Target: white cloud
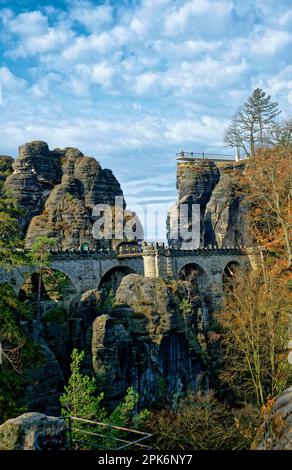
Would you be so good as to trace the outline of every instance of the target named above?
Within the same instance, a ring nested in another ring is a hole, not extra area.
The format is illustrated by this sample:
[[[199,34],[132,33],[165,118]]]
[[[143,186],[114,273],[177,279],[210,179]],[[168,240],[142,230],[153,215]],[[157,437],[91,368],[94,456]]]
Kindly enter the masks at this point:
[[[47,32],[48,28],[48,21],[47,17],[43,15],[40,11],[35,11],[27,13],[22,13],[10,20],[9,24],[9,28],[11,32],[16,33],[22,36],[26,36],[41,35]]]
[[[222,138],[222,132],[226,126],[227,122],[224,120],[209,116],[202,116],[199,120],[183,119],[170,122],[167,126],[167,129],[165,133],[166,138],[170,139],[176,143],[182,145],[186,143],[197,141],[204,141],[207,145],[211,142],[219,143]]]
[[[101,85],[106,86],[110,86],[111,82],[114,72],[114,70],[104,62],[99,63],[101,64],[97,64],[93,66],[91,74],[92,81]]]
[[[79,82],[83,83],[87,85],[87,89],[92,84],[97,84],[101,85],[105,87],[109,87],[111,85],[111,81],[114,74],[114,69],[105,61],[104,61],[90,65],[82,64],[77,64],[75,68],[74,78],[73,85],[80,89],[80,84]]]
[[[266,54],[268,55],[275,54],[278,50],[292,42],[292,34],[285,31],[273,30],[269,29],[269,30],[259,32],[252,40],[250,43],[251,52],[258,54]]]
[[[290,53],[288,49],[291,41],[291,1],[287,0],[171,0],[144,0],[123,2],[83,0],[69,0],[63,10],[58,6],[44,8],[39,1],[39,11],[19,12],[12,1],[10,9],[0,9],[1,32],[0,41],[6,52],[1,58],[0,78],[3,88],[3,101],[0,119],[0,133],[2,153],[30,139],[46,139],[51,146],[79,146],[81,150],[108,162],[110,167],[117,168],[124,179],[133,178],[139,173],[142,178],[155,172],[159,179],[164,172],[175,172],[174,154],[186,144],[192,149],[224,152],[222,138],[224,127],[232,114],[251,92],[253,86],[262,86],[288,113],[292,99]]]
[[[189,40],[178,42],[174,42],[167,40],[162,40],[160,39],[154,42],[154,48],[161,56],[173,61],[182,60],[192,59],[197,56],[207,52],[214,51],[221,46],[222,42],[218,41],[193,40]]]
[[[159,75],[155,73],[149,72],[147,72],[136,77],[136,83],[134,87],[135,91],[139,96],[139,94],[143,94],[153,87],[159,80]]]
[[[165,22],[165,32],[170,35],[182,33],[189,28],[194,26],[194,20],[198,17],[203,17],[205,21],[207,18],[206,27],[210,27],[210,20],[214,17],[218,21],[230,14],[232,7],[232,2],[225,0],[192,0],[177,8],[173,8],[170,14],[166,15]]]
[[[169,71],[166,77],[166,82],[174,88],[176,89],[179,94],[187,94],[193,89],[201,87],[210,88],[226,86],[237,82],[237,81],[248,69],[248,64],[243,60],[239,63],[231,63],[217,60],[207,56],[205,59],[197,62],[183,62],[178,66]]]
[[[0,67],[0,82],[4,89],[11,91],[17,92],[23,89],[25,85],[25,80],[14,75],[9,69],[10,68],[3,66],[5,67]]]
[[[94,7],[90,2],[86,1],[81,1],[74,6],[70,12],[70,18],[74,21],[86,27],[87,31],[94,32],[99,31],[104,28],[111,24],[112,20],[112,7],[109,5],[101,5]]]
[[[15,49],[11,51],[7,51],[7,55],[14,57],[26,57],[32,55],[45,53],[54,50],[58,50],[70,41],[75,34],[69,30],[66,23],[61,23],[54,27],[49,27],[48,18],[39,11],[34,11],[29,13],[22,13],[6,21],[6,26],[11,33],[18,35],[19,39],[18,43]]]
[[[290,9],[280,16],[278,20],[279,25],[284,26],[288,26],[292,24],[292,9]]]
[[[139,19],[134,17],[131,22],[130,25],[130,29],[136,33],[137,33],[138,36],[144,36],[147,30],[147,26],[144,22]]]

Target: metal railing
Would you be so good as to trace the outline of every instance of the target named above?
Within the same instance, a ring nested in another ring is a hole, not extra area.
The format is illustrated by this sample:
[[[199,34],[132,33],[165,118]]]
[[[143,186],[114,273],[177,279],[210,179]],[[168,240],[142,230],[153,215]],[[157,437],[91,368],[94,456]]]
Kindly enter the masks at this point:
[[[153,435],[153,434],[100,422],[85,419],[72,416],[66,417],[67,425],[67,429],[69,437],[70,449],[73,450],[88,450],[92,449],[107,450],[151,450],[152,448],[149,442]]]
[[[182,151],[176,154],[177,160],[181,160],[202,159],[207,159],[228,161],[231,159],[235,160],[235,155],[225,154],[216,154],[205,152],[188,152]],[[228,157],[230,158],[225,158]]]

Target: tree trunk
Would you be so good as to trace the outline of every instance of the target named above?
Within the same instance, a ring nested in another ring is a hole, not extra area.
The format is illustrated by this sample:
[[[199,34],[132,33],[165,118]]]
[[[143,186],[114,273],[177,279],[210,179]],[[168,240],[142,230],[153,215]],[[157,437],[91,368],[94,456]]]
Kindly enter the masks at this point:
[[[252,157],[255,155],[255,143],[253,129],[253,125],[250,132],[250,153]]]
[[[38,283],[37,300],[37,307],[36,324],[34,336],[34,341],[37,342],[39,334],[40,318],[40,311],[41,295],[42,277],[42,268],[40,268],[39,275]]]

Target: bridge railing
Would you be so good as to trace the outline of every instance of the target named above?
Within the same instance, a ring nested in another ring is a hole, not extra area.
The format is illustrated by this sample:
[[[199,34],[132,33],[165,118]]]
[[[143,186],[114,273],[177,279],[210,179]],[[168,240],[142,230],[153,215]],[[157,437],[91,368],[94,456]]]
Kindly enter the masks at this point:
[[[66,418],[67,430],[69,436],[70,450],[92,450],[96,449],[103,450],[151,450],[151,439],[153,434],[140,431],[124,427],[112,425],[108,423],[99,422],[71,416]]]
[[[53,257],[70,258],[82,257],[86,258],[90,257],[101,258],[115,258],[122,255],[123,256],[132,255],[141,256],[142,252],[142,248],[138,247],[123,247],[117,250],[108,248],[108,249],[102,248],[104,249],[92,249],[84,250],[80,249],[64,250],[50,250]]]
[[[185,161],[200,160],[216,160],[225,162],[231,162],[235,160],[237,158],[233,155],[227,154],[217,154],[205,152],[188,152],[182,151],[176,154],[177,161],[178,160]]]
[[[135,247],[129,247],[125,246],[121,247],[116,250],[110,249],[100,249],[80,250],[76,249],[70,250],[50,250],[53,258],[69,259],[80,258],[115,259],[121,257],[139,257],[145,254],[145,255],[156,252],[160,252],[162,254],[173,256],[187,256],[191,255],[196,256],[219,255],[238,254],[245,254],[247,246],[236,246],[222,247],[212,246],[202,247],[190,250],[167,246],[163,243],[144,243],[142,248],[141,246]]]
[[[215,255],[246,254],[247,247],[242,245],[238,246],[218,247],[219,246],[210,245],[205,247],[201,247],[193,249],[183,249],[179,247],[170,247],[162,243],[144,243],[143,248],[143,254],[159,253],[172,256],[196,256]]]

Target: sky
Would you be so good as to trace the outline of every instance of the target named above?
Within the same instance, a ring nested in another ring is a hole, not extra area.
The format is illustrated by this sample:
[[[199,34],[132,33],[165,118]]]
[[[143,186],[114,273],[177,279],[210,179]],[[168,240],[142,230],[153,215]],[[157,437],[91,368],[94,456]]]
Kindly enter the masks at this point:
[[[153,204],[170,205],[176,198],[175,177],[176,165],[175,154],[181,150],[198,152],[202,151],[235,154],[234,150],[224,148],[223,133],[232,115],[256,87],[261,87],[279,102],[283,117],[291,116],[292,94],[292,0],[156,0],[92,1],[88,0],[48,1],[0,1],[0,154],[17,155],[18,146],[32,140],[45,140],[50,147],[78,147],[84,154],[97,158],[103,167],[112,169],[122,186],[129,208],[136,204]]]

